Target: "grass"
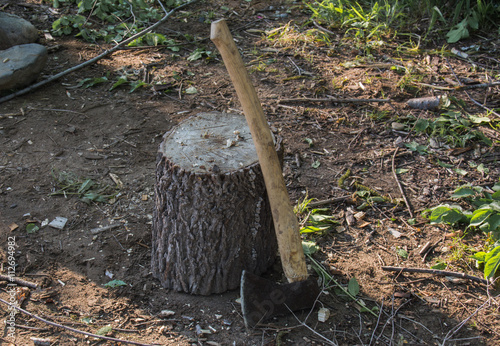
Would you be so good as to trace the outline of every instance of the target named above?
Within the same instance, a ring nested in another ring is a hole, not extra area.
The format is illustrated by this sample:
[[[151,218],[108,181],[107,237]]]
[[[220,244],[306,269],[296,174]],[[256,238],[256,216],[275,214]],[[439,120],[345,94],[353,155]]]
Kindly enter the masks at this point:
[[[49,196],[62,196],[66,197],[71,196],[77,196],[82,201],[88,204],[92,202],[99,203],[113,203],[118,191],[118,187],[114,187],[96,182],[92,179],[80,177],[73,173],[64,171],[52,171],[52,175],[56,183],[57,188]]]
[[[449,44],[469,37],[472,32],[482,30],[499,30],[500,16],[500,6],[494,0],[456,0],[454,6],[444,6],[441,1],[433,0],[418,1],[414,0],[379,1],[357,0],[328,0],[318,1],[306,1],[307,6],[311,12],[311,19],[317,21],[330,30],[339,29],[344,30],[345,37],[367,42],[377,40],[385,40],[392,38],[401,33],[416,33],[425,40],[431,36],[445,36]]]
[[[448,260],[454,262],[460,261],[467,257],[476,261],[478,266],[484,271],[485,278],[490,279],[495,278],[500,268],[500,179],[491,190],[479,186],[465,185],[460,187],[455,190],[451,196],[457,203],[453,204],[440,204],[423,212],[423,216],[429,219],[432,224],[447,224],[454,229],[459,229],[464,231],[464,236],[455,240],[450,256],[448,256]],[[479,251],[465,244],[463,238],[469,233],[476,232],[482,235],[485,251]]]

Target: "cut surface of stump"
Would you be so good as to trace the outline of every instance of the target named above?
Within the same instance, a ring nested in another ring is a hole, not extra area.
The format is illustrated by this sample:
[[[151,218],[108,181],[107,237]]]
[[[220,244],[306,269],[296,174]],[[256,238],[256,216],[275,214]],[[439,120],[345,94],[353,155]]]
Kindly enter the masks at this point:
[[[275,260],[277,246],[269,203],[258,159],[248,126],[243,115],[213,112],[201,113],[182,122],[166,134],[159,150],[156,169],[155,202],[152,232],[152,272],[165,288],[203,295],[224,292],[239,287],[242,270],[247,270],[258,275],[266,271]]]

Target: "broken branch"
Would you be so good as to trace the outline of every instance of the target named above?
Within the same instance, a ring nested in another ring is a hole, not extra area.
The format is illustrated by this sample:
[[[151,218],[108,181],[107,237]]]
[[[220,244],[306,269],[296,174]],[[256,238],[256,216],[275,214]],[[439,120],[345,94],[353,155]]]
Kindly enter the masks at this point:
[[[397,176],[397,174],[395,168],[395,158],[399,149],[397,146],[392,157],[392,170],[394,177],[399,189],[402,196],[409,212],[411,218],[415,218],[414,217],[413,211],[411,205],[408,200],[400,182]]]
[[[439,276],[448,276],[461,278],[480,283],[488,285],[488,280],[484,279],[474,276],[468,275],[464,273],[432,269],[416,268],[393,267],[391,266],[381,266],[382,270],[387,271],[392,271],[402,273],[402,272],[423,273],[431,274]]]
[[[294,102],[322,102],[343,103],[357,103],[380,102],[391,102],[391,100],[389,99],[357,99],[347,98],[345,99],[333,98],[328,97],[330,98],[292,98],[282,99],[278,101],[279,104],[283,103]]]
[[[100,339],[112,341],[116,342],[121,343],[131,344],[141,346],[153,346],[150,344],[146,344],[138,342],[119,339],[90,333],[73,328],[66,326],[50,321],[31,313],[28,311],[16,305],[11,304],[4,300],[0,298],[0,302],[1,302],[29,316],[47,324],[52,326],[57,327],[76,333],[81,334]]]
[[[5,275],[0,275],[0,281],[5,281],[12,282],[18,285],[27,287],[35,289],[39,288],[37,287],[39,286],[35,283],[29,282],[16,277],[13,277]]]

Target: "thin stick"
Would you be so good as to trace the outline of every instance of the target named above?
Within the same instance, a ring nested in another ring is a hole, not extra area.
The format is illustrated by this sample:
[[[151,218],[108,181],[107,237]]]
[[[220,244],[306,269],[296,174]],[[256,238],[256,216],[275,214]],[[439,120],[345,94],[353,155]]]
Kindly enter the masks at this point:
[[[162,24],[175,12],[197,1],[198,0],[192,0],[173,9],[167,13],[161,2],[159,2],[166,14],[161,20],[140,32],[119,43],[112,48],[89,60],[59,73],[35,84],[4,97],[0,98],[0,104],[14,98],[28,93],[60,78],[68,74],[90,65],[103,58],[118,50],[123,46],[144,35],[153,30]]]
[[[397,176],[395,168],[395,158],[400,147],[396,147],[396,149],[393,154],[392,159],[392,169],[393,175],[406,205],[409,212],[411,218],[414,218],[414,216],[412,208],[408,200],[400,182]]]
[[[500,82],[492,82],[490,83],[475,84],[469,85],[463,85],[455,87],[454,90],[459,91],[467,90],[471,89],[480,88],[486,88],[500,85]]]
[[[5,281],[12,282],[18,285],[27,287],[31,288],[36,289],[38,288],[38,284],[23,280],[19,278],[5,275],[0,275],[0,281]]]
[[[292,98],[282,99],[278,101],[278,103],[299,102],[321,102],[344,103],[359,103],[380,102],[391,102],[391,100],[389,99],[355,99],[349,98],[343,99],[335,98],[331,97],[333,98]]]
[[[465,85],[461,85],[454,87],[450,87],[438,86],[424,83],[416,82],[411,83],[414,84],[422,86],[429,87],[433,89],[449,91],[463,91],[471,89],[480,88],[486,88],[494,86],[500,85],[500,82],[485,83],[479,84]]]
[[[328,204],[331,204],[345,201],[346,200],[352,196],[350,195],[346,195],[348,196],[343,196],[329,199],[325,200],[318,201],[314,202],[311,202],[307,205],[310,207],[316,207]]]
[[[489,298],[489,299],[480,306],[470,315],[461,322],[447,333],[443,339],[442,345],[444,346],[446,342],[464,326],[468,321],[480,311],[488,304],[490,304],[492,297]]]
[[[416,268],[393,267],[391,266],[381,266],[382,270],[387,271],[393,271],[401,273],[404,272],[420,273],[424,273],[431,274],[439,276],[449,276],[461,278],[488,285],[488,281],[485,279],[463,273],[432,269]]]
[[[25,314],[40,321],[52,326],[60,328],[76,333],[81,334],[100,339],[123,343],[131,344],[141,346],[152,346],[156,344],[146,344],[133,341],[124,340],[100,335],[94,334],[79,330],[69,327],[50,321],[38,316],[33,314],[26,310],[16,305],[11,304],[4,300],[0,298],[0,302],[1,302],[20,311]]]
[[[314,26],[315,26],[320,30],[324,32],[333,36],[337,35],[333,32],[321,26],[315,21],[313,21]]]
[[[118,223],[114,224],[112,224],[102,227],[100,227],[94,228],[90,230],[91,234],[96,234],[112,229],[117,228],[122,226],[124,224]]]

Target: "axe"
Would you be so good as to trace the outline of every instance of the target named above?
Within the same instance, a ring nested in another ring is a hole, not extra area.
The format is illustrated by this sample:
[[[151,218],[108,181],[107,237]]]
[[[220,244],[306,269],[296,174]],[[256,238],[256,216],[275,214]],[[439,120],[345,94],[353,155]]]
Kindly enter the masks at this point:
[[[313,307],[320,291],[316,282],[308,276],[306,264],[300,235],[298,222],[291,205],[273,139],[261,105],[254,87],[230,32],[224,19],[212,22],[210,38],[216,46],[220,53],[227,69],[243,109],[254,143],[263,175],[268,197],[270,203],[282,266],[288,283],[284,284],[278,284],[260,277],[247,271],[243,271],[241,282],[241,304],[244,321],[247,328],[253,328],[259,323],[273,316],[285,314],[294,311]]]

